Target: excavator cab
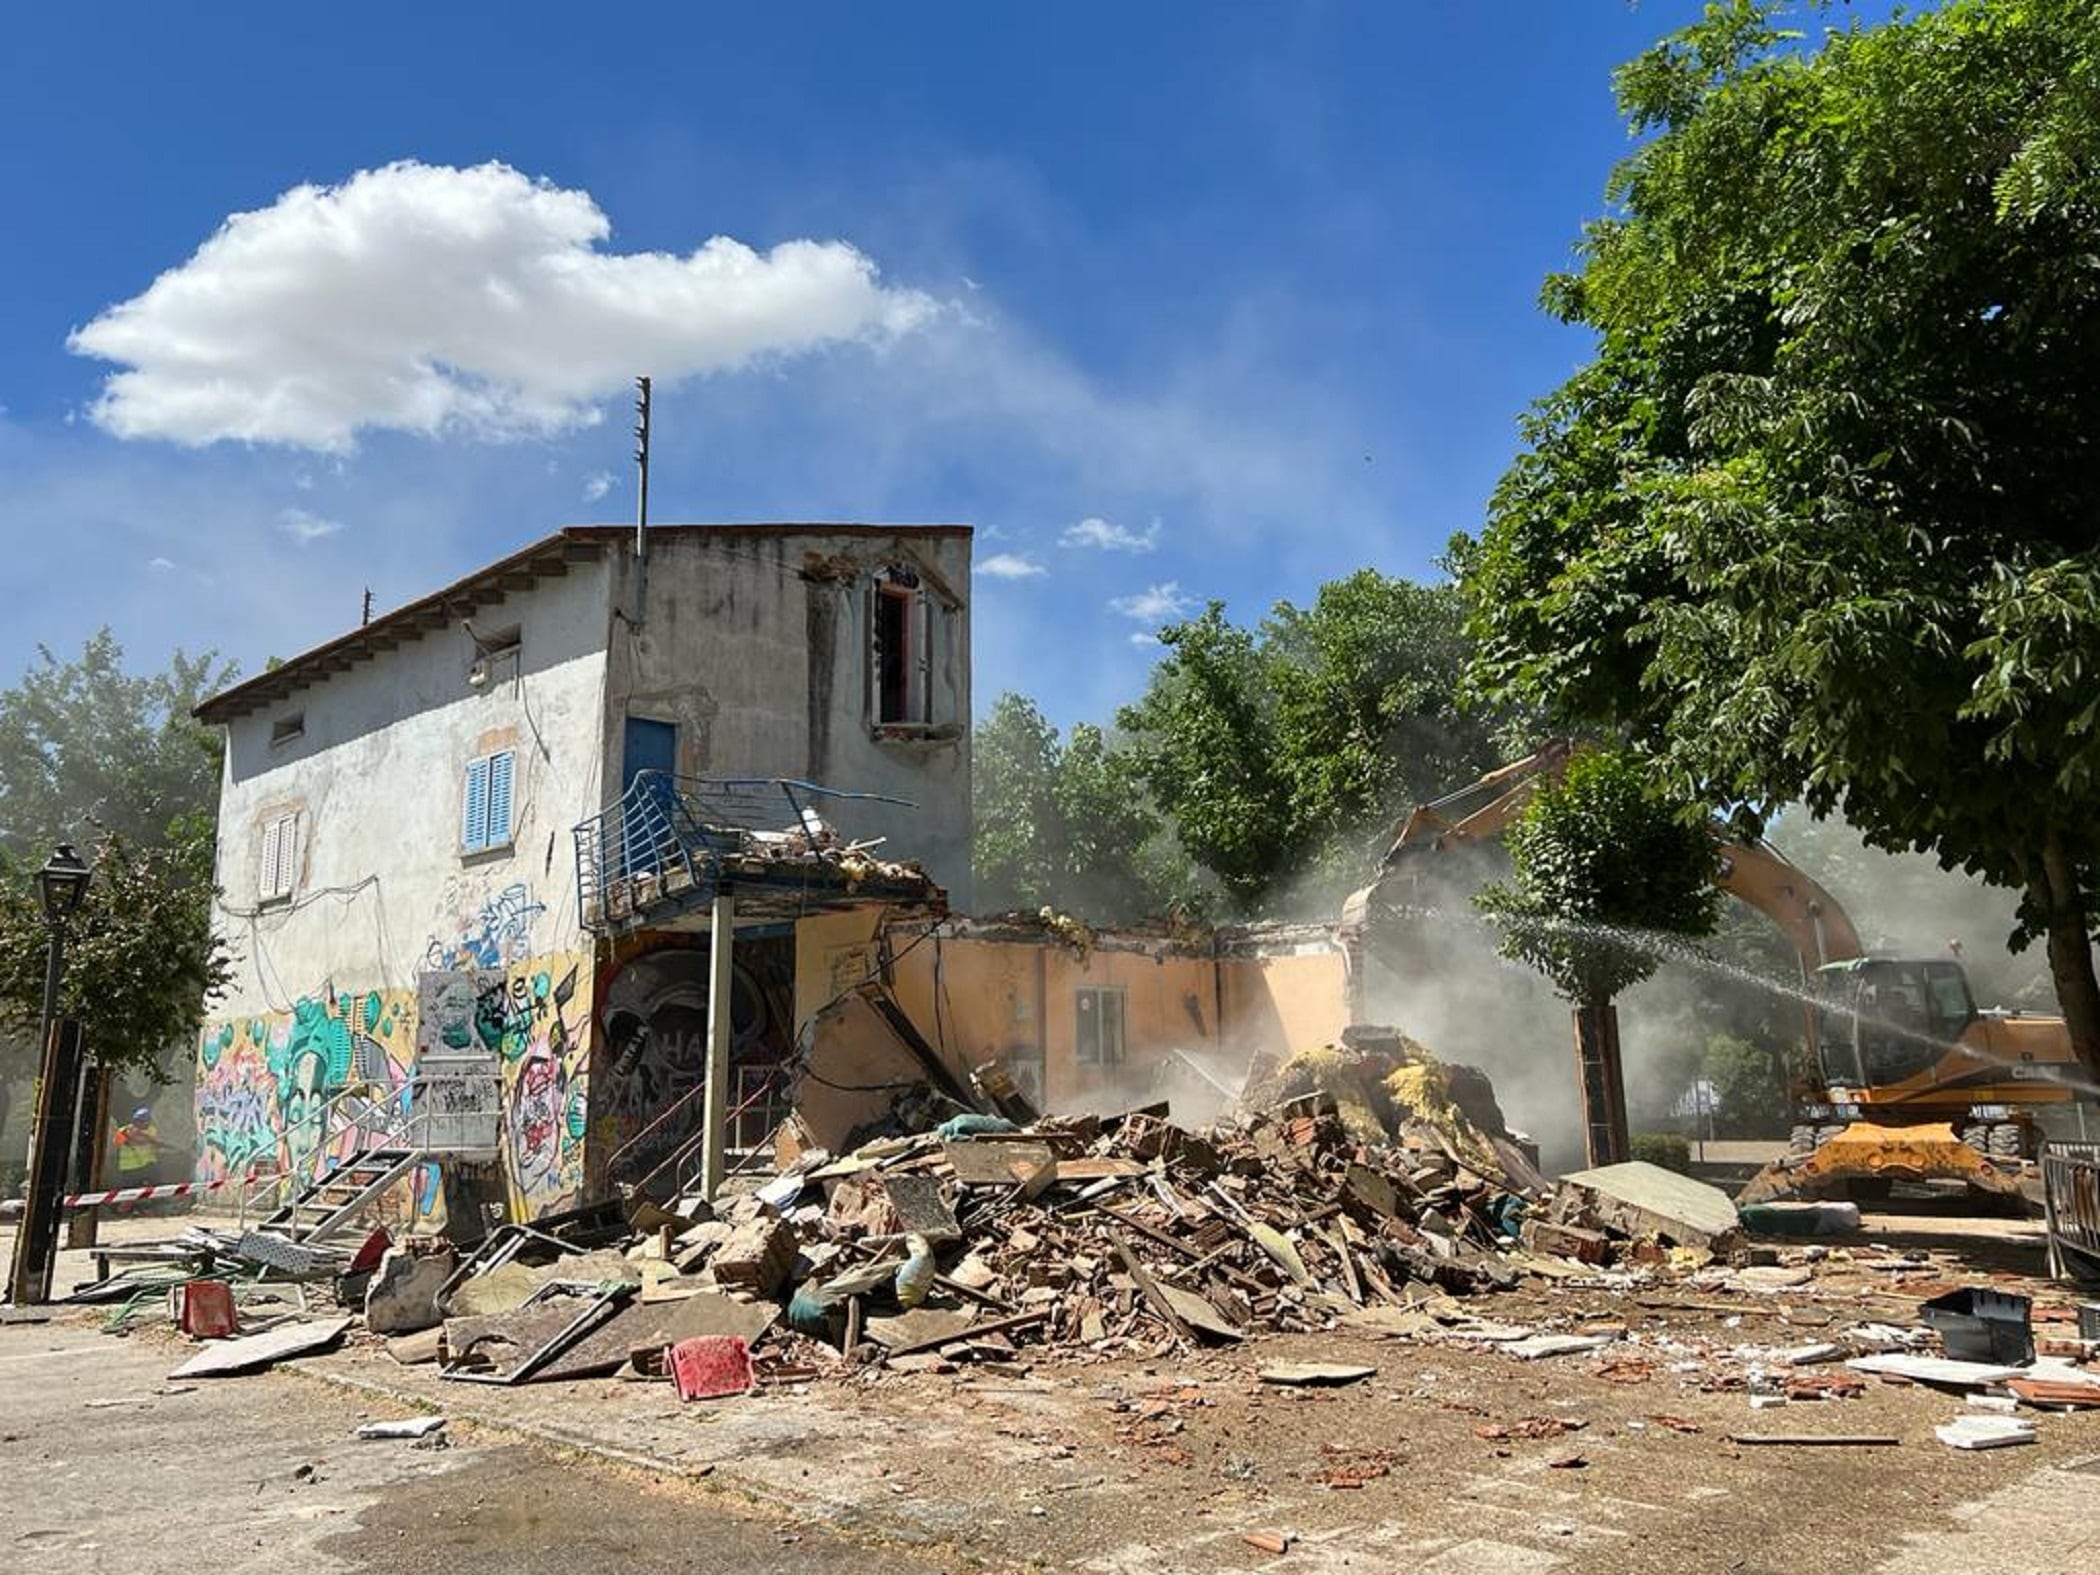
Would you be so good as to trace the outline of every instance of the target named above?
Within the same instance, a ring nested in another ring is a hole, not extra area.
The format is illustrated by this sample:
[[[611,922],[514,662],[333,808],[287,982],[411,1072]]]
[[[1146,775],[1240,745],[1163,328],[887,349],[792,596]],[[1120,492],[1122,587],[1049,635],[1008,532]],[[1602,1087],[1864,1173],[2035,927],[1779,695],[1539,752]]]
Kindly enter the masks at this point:
[[[1815,1053],[1822,1088],[1797,1108],[1808,1124],[1796,1126],[1786,1156],[1766,1166],[1739,1194],[1738,1203],[1809,1197],[1885,1198],[1894,1182],[1959,1181],[1979,1197],[2020,1205],[2020,1160],[2027,1147],[2028,1123],[2006,1107],[1971,1105],[1970,1081],[1980,1058],[1965,1040],[1980,1018],[1960,963],[1947,959],[1860,957],[1822,965],[1813,974]]]
[[[1955,1047],[1978,1014],[1962,967],[1952,960],[1869,958],[1827,964],[1817,970],[1817,1054],[1825,1083],[1834,1087],[1876,1087],[1898,1083],[1927,1072]]]

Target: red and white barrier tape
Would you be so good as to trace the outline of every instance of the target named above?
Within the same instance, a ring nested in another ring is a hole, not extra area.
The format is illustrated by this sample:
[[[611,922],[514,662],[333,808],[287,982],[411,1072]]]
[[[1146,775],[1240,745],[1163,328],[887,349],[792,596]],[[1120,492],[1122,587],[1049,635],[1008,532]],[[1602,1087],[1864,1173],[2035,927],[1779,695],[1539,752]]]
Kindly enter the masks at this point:
[[[176,1197],[213,1190],[235,1181],[245,1182],[255,1180],[260,1171],[241,1178],[225,1177],[209,1182],[191,1182],[116,1189],[68,1196],[61,1200],[64,1208],[86,1208]]]

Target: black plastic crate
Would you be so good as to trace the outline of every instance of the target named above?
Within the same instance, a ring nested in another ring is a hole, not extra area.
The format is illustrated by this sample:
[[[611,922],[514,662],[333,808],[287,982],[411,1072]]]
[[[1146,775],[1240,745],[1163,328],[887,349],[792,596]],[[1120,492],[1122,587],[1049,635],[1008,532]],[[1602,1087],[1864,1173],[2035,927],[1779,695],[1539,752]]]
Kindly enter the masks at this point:
[[[1964,1288],[1923,1303],[1920,1310],[1924,1322],[1939,1334],[1947,1355],[1952,1359],[2006,1366],[2025,1366],[2035,1357],[2031,1319],[2030,1297],[1986,1288]]]
[[[2079,1339],[2086,1341],[2100,1342],[2100,1302],[2081,1303],[2077,1309],[2079,1333]]]

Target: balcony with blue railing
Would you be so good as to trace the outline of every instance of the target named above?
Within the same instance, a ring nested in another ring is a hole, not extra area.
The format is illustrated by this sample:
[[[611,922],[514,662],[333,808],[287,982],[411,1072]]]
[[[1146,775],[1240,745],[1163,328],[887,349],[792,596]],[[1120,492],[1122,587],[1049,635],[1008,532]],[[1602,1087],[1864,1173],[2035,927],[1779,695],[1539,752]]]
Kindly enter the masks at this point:
[[[868,902],[943,910],[945,895],[917,866],[879,857],[876,840],[854,841],[835,826],[833,816],[849,827],[855,807],[877,803],[912,808],[908,801],[785,779],[692,778],[644,770],[614,804],[574,828],[579,907],[585,927],[603,936],[661,924],[708,906],[721,891],[735,896],[740,915],[785,917]]]

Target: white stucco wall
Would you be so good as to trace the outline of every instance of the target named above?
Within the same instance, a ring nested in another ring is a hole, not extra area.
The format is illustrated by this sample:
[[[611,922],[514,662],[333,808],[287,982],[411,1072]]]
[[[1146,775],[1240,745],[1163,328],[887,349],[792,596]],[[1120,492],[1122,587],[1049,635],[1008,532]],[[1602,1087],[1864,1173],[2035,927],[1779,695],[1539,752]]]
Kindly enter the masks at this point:
[[[590,942],[577,923],[571,828],[600,805],[608,576],[602,560],[480,603],[471,620],[482,639],[519,631],[517,659],[495,661],[485,684],[469,683],[478,648],[459,622],[413,636],[230,721],[219,825],[219,925],[236,958],[231,988],[208,1005],[197,1058],[198,1177],[212,1183],[257,1174],[317,1175],[387,1127],[402,1106],[417,1060],[420,973],[473,973],[467,992],[473,1038],[496,1054],[503,1078],[502,1194],[514,1218],[570,1206],[583,1192],[593,978]],[[501,749],[515,750],[511,845],[471,854],[460,847],[466,763]],[[300,815],[295,877],[289,899],[266,900],[259,889],[265,824],[293,809]],[[395,1206],[429,1223],[440,1218],[437,1166],[422,1166]],[[273,729],[297,713],[301,735],[272,744]]]
[[[842,802],[825,811],[844,834],[887,838],[884,855],[919,860],[960,910],[970,903],[970,535],[966,529],[803,528],[666,530],[653,536],[638,631],[616,616],[609,660],[605,725],[607,783],[618,786],[625,719],[633,715],[678,724],[680,772],[703,777],[783,777],[907,800],[917,808]],[[890,564],[910,568],[937,614],[929,651],[931,727],[915,730],[874,725],[870,676],[874,576]],[[625,614],[636,609],[639,586],[629,545],[617,557],[613,604]]]
[[[524,932],[497,937],[499,948],[534,954],[584,945],[576,920],[570,830],[602,801],[600,721],[605,699],[606,570],[602,562],[509,594],[473,614],[475,632],[520,631],[516,676],[499,671],[478,690],[467,681],[477,648],[461,625],[432,631],[230,723],[219,827],[220,924],[240,957],[231,990],[211,1008],[213,1017],[285,1010],[293,999],[336,980],[344,987],[413,988],[418,971],[449,965],[464,945],[475,950],[487,921]],[[473,855],[459,850],[464,771],[470,758],[514,747],[514,836],[510,849]],[[264,823],[291,808],[301,812],[296,886],[288,903],[258,899]],[[272,724],[295,713],[303,717],[303,736],[272,745]]]

